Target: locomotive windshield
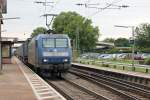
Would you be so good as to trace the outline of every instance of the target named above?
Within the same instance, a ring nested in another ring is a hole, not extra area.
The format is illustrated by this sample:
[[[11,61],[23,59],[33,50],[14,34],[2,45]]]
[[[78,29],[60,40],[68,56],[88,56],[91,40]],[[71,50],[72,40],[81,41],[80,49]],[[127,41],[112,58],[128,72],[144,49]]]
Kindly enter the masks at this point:
[[[67,44],[67,39],[56,39],[56,47],[67,47],[68,43]]]
[[[43,39],[42,43],[43,41],[43,47],[68,47],[68,44],[67,39],[57,39],[59,38],[55,39],[50,39],[44,38],[46,39]]]
[[[44,40],[43,38],[43,47],[55,47],[54,39],[49,39],[45,38]]]

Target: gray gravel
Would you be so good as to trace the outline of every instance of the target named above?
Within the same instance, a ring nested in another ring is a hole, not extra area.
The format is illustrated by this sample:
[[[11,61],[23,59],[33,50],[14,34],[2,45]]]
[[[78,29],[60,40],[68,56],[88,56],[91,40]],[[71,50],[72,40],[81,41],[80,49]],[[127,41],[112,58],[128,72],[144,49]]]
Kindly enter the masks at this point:
[[[62,90],[69,95],[73,97],[71,98],[74,98],[74,100],[99,100],[101,99],[95,98],[95,97],[88,94],[89,93],[84,92],[81,90],[73,86],[67,82],[65,81],[53,81],[54,84],[58,86],[57,87],[61,88],[61,90]]]
[[[109,90],[108,90],[103,87],[98,86],[95,84],[91,82],[84,79],[78,77],[72,74],[69,74],[65,77],[68,78],[70,80],[71,80],[77,83],[78,84],[79,84],[89,89],[90,90],[95,91],[97,93],[109,98],[113,100],[127,100],[125,98],[121,97],[118,95],[114,93]]]

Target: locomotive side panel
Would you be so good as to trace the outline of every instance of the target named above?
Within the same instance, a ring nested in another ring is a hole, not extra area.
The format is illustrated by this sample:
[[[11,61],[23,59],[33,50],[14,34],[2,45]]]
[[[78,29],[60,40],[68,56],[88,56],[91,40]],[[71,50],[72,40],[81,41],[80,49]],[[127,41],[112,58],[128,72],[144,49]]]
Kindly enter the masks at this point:
[[[36,41],[36,39],[34,37],[29,44],[28,47],[28,63],[29,63],[35,67],[39,67],[37,65],[37,56],[36,58],[37,54]]]
[[[28,45],[30,41],[30,38],[26,40],[24,44],[23,56],[23,60],[26,64],[28,61]]]

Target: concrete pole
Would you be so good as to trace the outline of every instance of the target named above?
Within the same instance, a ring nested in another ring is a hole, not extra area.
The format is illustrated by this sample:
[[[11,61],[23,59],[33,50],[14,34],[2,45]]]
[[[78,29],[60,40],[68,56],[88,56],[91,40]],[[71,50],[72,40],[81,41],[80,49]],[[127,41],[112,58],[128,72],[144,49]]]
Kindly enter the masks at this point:
[[[76,41],[75,41],[76,43],[75,48],[76,46],[76,50],[78,50],[78,28],[76,28]]]
[[[80,43],[79,38],[79,28],[77,26],[76,33],[76,48],[79,54],[80,50],[80,48],[79,41]]]
[[[132,26],[125,26],[115,25],[115,27],[119,27],[128,28],[132,28],[132,36],[133,40],[132,51],[132,68],[133,72],[135,69],[134,65],[135,66],[134,62],[134,58],[135,46],[135,35],[134,31],[135,33],[134,28],[136,27]]]
[[[2,73],[2,49],[1,46],[2,48],[1,44],[2,45],[1,32],[1,23],[2,19],[0,19],[0,73]],[[0,16],[2,16],[2,10],[0,6]]]
[[[134,26],[132,26],[132,36],[133,40],[132,51],[132,70],[134,71],[135,70],[134,67],[134,59],[135,53],[134,55],[135,49],[135,37],[134,30]]]

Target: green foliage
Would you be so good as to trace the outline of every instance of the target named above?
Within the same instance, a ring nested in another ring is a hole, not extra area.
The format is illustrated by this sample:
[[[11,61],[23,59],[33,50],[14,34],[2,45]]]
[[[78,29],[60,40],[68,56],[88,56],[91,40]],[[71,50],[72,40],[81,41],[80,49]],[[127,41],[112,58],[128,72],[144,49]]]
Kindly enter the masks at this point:
[[[145,61],[146,66],[147,65],[150,65],[150,58],[147,58]]]
[[[111,38],[107,38],[102,41],[106,42],[113,43],[115,42],[115,39]]]
[[[101,53],[111,53],[109,54],[116,53],[123,53],[121,52],[126,53],[131,53],[132,51],[132,49],[130,48],[118,48],[114,47],[114,48],[102,51]],[[135,48],[135,53],[137,51]]]
[[[145,64],[145,61],[143,60],[139,60],[139,64]]]
[[[150,47],[150,24],[148,23],[143,23],[145,24],[141,24],[135,29],[137,30],[135,30],[137,35],[136,36],[136,45],[139,49],[148,48]]]
[[[116,45],[114,46],[121,47],[129,47],[130,46],[129,41],[128,39],[124,38],[119,38],[117,39],[116,39],[114,43]]]
[[[36,27],[38,28],[34,29],[31,35],[32,38],[37,35],[43,33],[44,33],[48,30],[46,28],[42,27]]]
[[[148,48],[142,48],[141,47],[140,52],[150,53],[150,47],[146,47]]]
[[[96,43],[98,40],[99,35],[99,31],[98,27],[96,27],[92,26],[92,21],[89,19],[84,18],[86,17],[82,17],[82,16],[75,12],[63,12],[59,14],[54,20],[53,26],[52,26],[54,31],[57,33],[62,34],[68,34],[69,36],[72,40],[74,45],[75,46],[79,48],[83,51],[84,50],[90,50],[94,48],[95,48],[96,44]],[[80,45],[75,45],[77,43]]]
[[[105,53],[116,53],[120,51],[116,48],[111,48],[113,49],[107,50],[106,49]]]

